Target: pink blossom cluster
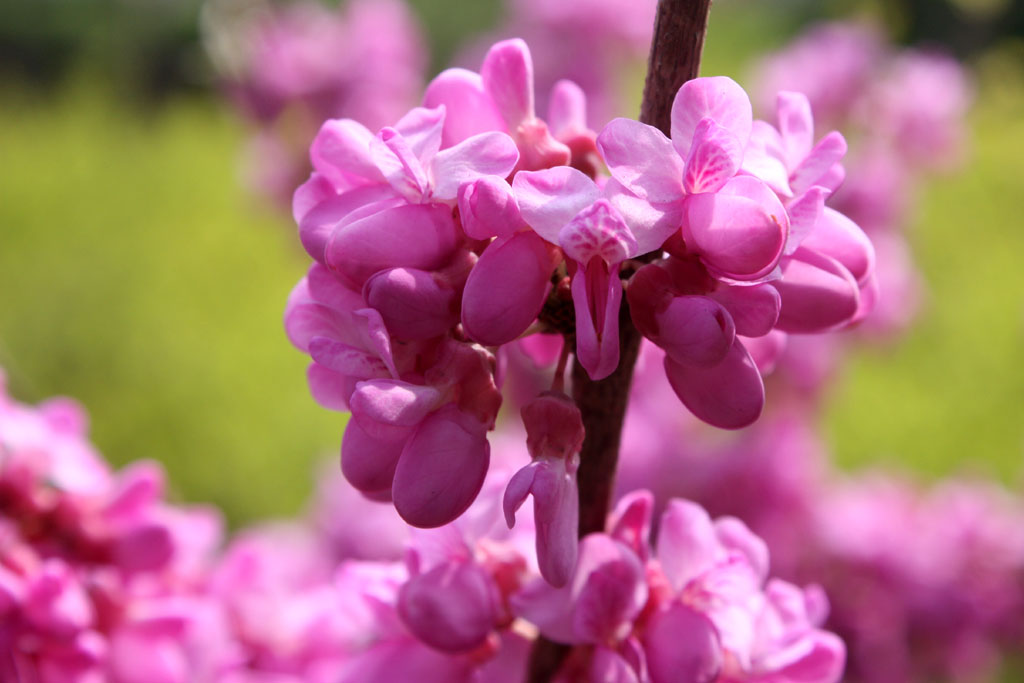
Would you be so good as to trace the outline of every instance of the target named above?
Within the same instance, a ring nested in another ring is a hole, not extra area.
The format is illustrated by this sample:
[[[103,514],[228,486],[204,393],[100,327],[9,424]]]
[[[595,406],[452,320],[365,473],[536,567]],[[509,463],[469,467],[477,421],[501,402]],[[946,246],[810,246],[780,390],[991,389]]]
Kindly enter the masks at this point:
[[[293,189],[310,170],[304,154],[321,121],[331,117],[347,116],[375,128],[394,121],[415,102],[423,86],[427,54],[422,32],[412,12],[402,0],[349,0],[334,8],[316,0],[284,4],[255,0],[209,0],[203,12],[204,43],[231,102],[256,129],[250,143],[245,171],[254,190],[286,203]]]
[[[325,480],[337,518],[332,529],[302,521],[265,524],[241,531],[221,552],[219,518],[208,509],[177,507],[162,501],[159,471],[144,462],[113,474],[86,439],[83,412],[66,400],[49,401],[35,409],[4,397],[0,404],[0,635],[2,680],[66,683],[158,681],[167,683],[366,682],[398,680],[513,683],[523,680],[529,647],[539,632],[573,647],[558,680],[676,681],[681,670],[698,681],[837,681],[844,661],[843,643],[818,627],[828,611],[822,592],[767,579],[768,553],[764,543],[735,518],[710,519],[698,505],[674,499],[662,519],[656,550],[649,545],[653,498],[648,492],[629,495],[609,520],[609,531],[582,539],[571,583],[557,590],[540,578],[527,513],[514,531],[501,524],[500,495],[509,473],[497,468],[486,481],[486,492],[458,520],[434,529],[410,529],[400,524],[378,527],[381,538],[371,547],[353,518],[363,518],[372,502],[345,493],[347,483]],[[691,649],[677,648],[677,628],[694,636]],[[521,451],[518,439],[506,445]]]
[[[510,344],[547,331],[567,338],[551,387],[522,408],[532,463],[512,481],[505,501],[508,522],[529,494],[535,498],[542,572],[554,586],[566,583],[575,561],[575,463],[584,435],[579,411],[562,391],[565,361],[570,351],[593,381],[609,377],[619,367],[620,312],[626,302],[638,331],[667,351],[663,366],[676,394],[698,418],[722,428],[740,428],[756,420],[765,402],[761,371],[769,369],[786,335],[837,330],[862,318],[873,304],[873,248],[861,229],[824,203],[843,178],[844,139],[836,132],[817,138],[808,100],[795,92],[779,94],[778,125],[753,120],[750,101],[740,86],[728,78],[700,78],[682,86],[672,108],[672,138],[640,122],[616,118],[597,135],[586,127],[584,93],[568,80],[555,85],[546,122],[535,113],[532,58],[523,40],[494,44],[478,72],[450,68],[428,84],[423,105],[375,134],[350,118],[326,121],[309,150],[315,172],[295,193],[293,206],[302,244],[315,262],[290,297],[284,323],[293,343],[312,358],[308,376],[313,395],[325,407],[352,412],[342,444],[342,471],[355,487],[375,500],[390,500],[412,526],[437,527],[453,521],[473,502],[487,474],[489,454],[486,432],[493,428],[502,399],[498,389]]]
[[[920,302],[922,285],[910,259],[905,234],[912,221],[913,196],[922,176],[930,171],[954,169],[963,160],[966,144],[966,116],[972,100],[972,87],[966,71],[955,59],[940,52],[915,49],[897,49],[887,44],[881,32],[868,24],[833,23],[815,26],[779,52],[763,59],[758,68],[755,102],[763,109],[771,108],[776,91],[787,88],[805,93],[819,118],[845,133],[854,144],[847,167],[849,179],[835,194],[835,206],[850,217],[870,235],[878,254],[876,273],[885,295],[877,300],[874,313],[865,320],[865,329],[878,335],[905,330]]]

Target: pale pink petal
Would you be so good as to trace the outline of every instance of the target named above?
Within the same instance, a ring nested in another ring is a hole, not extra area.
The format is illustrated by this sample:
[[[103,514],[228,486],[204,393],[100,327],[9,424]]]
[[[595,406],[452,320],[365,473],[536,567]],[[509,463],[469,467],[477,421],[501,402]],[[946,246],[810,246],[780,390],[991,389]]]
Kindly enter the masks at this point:
[[[321,366],[335,372],[360,380],[378,377],[386,377],[391,374],[387,364],[376,354],[327,337],[314,337],[309,344],[309,352],[314,361]]]
[[[333,234],[326,247],[326,259],[331,268],[343,274],[354,284],[361,286],[373,273],[393,267],[409,267],[431,270],[441,267],[454,251],[458,238],[457,228],[449,208],[442,205],[404,205],[382,211],[344,226]]]
[[[650,338],[668,353],[676,362],[706,366],[714,366],[723,360],[731,348],[736,333],[736,329],[732,318],[722,305],[707,296],[675,296],[666,308],[656,312],[655,317],[658,327],[657,338]]]
[[[594,203],[600,195],[597,185],[587,176],[574,168],[562,166],[541,171],[522,171],[516,174],[512,186],[524,219],[539,235],[552,244],[557,244],[560,230],[584,208]]]
[[[387,181],[396,192],[411,202],[416,203],[426,196],[429,190],[427,172],[407,141],[394,128],[383,128],[370,145],[371,155],[375,163]]]
[[[374,162],[370,152],[370,145],[375,136],[363,125],[350,119],[330,119],[324,123],[310,146],[310,156],[313,167],[339,189],[346,189],[352,186],[369,183],[384,182],[384,178]]]
[[[683,182],[684,189],[688,193],[715,192],[722,188],[728,180],[735,176],[743,160],[743,148],[739,140],[728,130],[708,118],[699,123],[695,132],[693,143],[686,161]]]
[[[857,284],[850,272],[834,259],[818,252],[801,247],[782,265],[783,278],[770,284],[780,292],[782,303],[777,328],[783,331],[793,333],[814,333],[826,331],[845,324],[858,312],[859,296]]]
[[[547,122],[553,135],[558,138],[587,129],[586,112],[586,97],[582,89],[575,83],[569,80],[559,80],[552,88],[549,102]]]
[[[498,594],[491,577],[477,564],[464,562],[448,562],[409,579],[402,587],[398,595],[397,611],[405,625],[423,642],[441,651],[452,653],[466,652],[480,646],[494,628],[498,617],[497,608]]]
[[[597,381],[610,375],[619,364],[619,311],[622,295],[622,283],[618,275],[618,266],[613,266],[610,270],[604,262],[594,258],[589,264],[578,269],[571,282],[571,290],[576,317],[576,356],[593,380]]]
[[[395,474],[392,490],[395,507],[404,520],[414,526],[430,529],[453,521],[469,507],[483,484],[489,461],[489,450],[484,427],[478,420],[461,412],[453,405],[449,405],[425,418],[403,450]]]
[[[684,205],[681,201],[655,205],[635,195],[614,179],[609,179],[603,189],[603,195],[613,206],[629,227],[637,243],[637,255],[642,255],[659,249],[671,236],[679,231],[682,220]]]
[[[822,184],[822,179],[835,174],[835,168],[846,154],[848,146],[840,133],[833,131],[822,139],[792,173],[790,179],[790,184],[794,193],[798,194],[817,184],[837,185],[836,180],[827,180]]]
[[[511,187],[501,176],[483,176],[474,181],[463,185],[459,193],[458,202],[460,218],[464,231],[470,238],[479,240],[509,236],[525,225]]]
[[[664,203],[678,201],[684,194],[683,184],[684,162],[674,149],[670,140],[656,128],[630,119],[618,118],[608,123],[597,137],[597,144],[613,177],[632,192],[641,198],[654,203]]]
[[[705,77],[691,80],[683,84],[674,99],[671,115],[671,134],[672,142],[680,157],[687,159],[698,123],[705,118],[710,118],[736,136],[742,145],[746,146],[752,127],[752,107],[746,92],[734,81],[727,77]]]
[[[374,428],[379,425],[408,428],[416,426],[436,407],[441,398],[440,392],[432,387],[413,384],[397,380],[377,379],[360,382],[356,385],[356,389],[349,401],[354,420],[371,436],[378,438],[384,435],[375,432]]]
[[[389,333],[397,338],[405,340],[424,340],[439,336],[455,326],[458,321],[456,294],[451,287],[442,286],[432,274],[421,270],[405,268],[395,268],[375,274],[364,285],[364,296],[368,305],[379,312]]]
[[[723,285],[707,295],[722,305],[733,319],[737,334],[749,337],[758,337],[768,334],[777,322],[781,305],[781,299],[777,290],[766,283],[749,286],[735,286]]]
[[[657,547],[657,560],[674,591],[680,591],[689,583],[711,568],[725,556],[708,513],[698,504],[681,499],[671,499],[660,519]]]
[[[850,272],[859,285],[865,285],[875,269],[875,251],[870,239],[858,225],[841,213],[830,208],[824,208],[820,221],[816,224],[815,228],[803,242],[804,247],[834,258]]]
[[[632,629],[632,623],[645,604],[648,593],[642,566],[636,557],[627,551],[620,552],[618,557],[603,562],[588,573],[577,595],[572,624],[574,639],[579,643],[600,644],[620,640],[626,637]]]
[[[842,678],[846,660],[846,649],[842,640],[832,633],[818,630],[813,631],[794,643],[760,659],[759,667],[770,672],[764,679],[772,683],[838,683]]]
[[[476,135],[438,153],[431,167],[431,175],[433,179],[433,198],[447,201],[456,199],[461,184],[471,182],[484,175],[494,175],[502,178],[511,173],[519,158],[519,153],[514,141],[506,134],[498,132],[490,132]]]
[[[804,93],[785,91],[777,93],[777,115],[788,168],[795,169],[807,156],[811,150],[814,138],[814,126],[810,103]]]
[[[686,201],[686,221],[683,227],[683,235],[686,242],[701,258],[706,265],[728,277],[740,280],[755,280],[771,272],[779,262],[788,234],[788,218],[784,208],[775,195],[763,182],[749,176],[741,176],[731,179],[720,193],[690,195]]]
[[[493,241],[485,250],[471,272],[465,286],[462,303],[462,322],[467,335],[478,342],[491,346],[497,346],[511,341],[523,334],[540,312],[551,286],[550,278],[556,264],[548,244],[532,231],[522,231],[509,238]]]
[[[516,38],[495,43],[488,52],[481,67],[480,73],[484,89],[491,97],[509,129],[514,130],[524,121],[534,118],[534,99],[533,64],[528,45],[521,39]]]
[[[743,156],[742,170],[760,179],[781,196],[793,196],[789,184],[789,170],[786,164],[782,140],[777,130],[769,124],[760,120],[754,120],[750,140]]]
[[[441,144],[442,132],[446,113],[444,107],[439,107],[432,109],[421,107],[414,108],[405,115],[394,125],[394,129],[402,136],[413,153],[423,166],[427,166],[439,150]]]
[[[784,252],[785,255],[791,255],[815,229],[821,218],[825,201],[829,194],[828,190],[820,186],[816,186],[811,188],[788,206],[787,211],[790,218],[790,232]]]
[[[424,97],[424,106],[429,107],[445,106],[445,117],[442,138],[442,148],[450,147],[474,135],[489,131],[509,131],[490,95],[484,89],[480,75],[464,69],[455,68],[446,70],[433,79],[427,87]]]
[[[756,574],[759,581],[763,582],[768,578],[769,568],[769,549],[766,543],[758,536],[751,531],[743,521],[735,517],[718,517],[714,522],[716,536],[723,547],[729,550],[741,554]]]
[[[764,388],[760,373],[741,342],[737,338],[724,360],[716,366],[708,368],[677,363],[666,355],[665,362],[666,373],[674,391],[687,408],[700,419],[714,426],[726,429],[739,429],[752,423],[760,416],[764,403]]]
[[[643,634],[644,650],[651,683],[706,683],[716,680],[723,663],[723,651],[716,629],[708,617],[679,602],[655,612],[649,620]]]

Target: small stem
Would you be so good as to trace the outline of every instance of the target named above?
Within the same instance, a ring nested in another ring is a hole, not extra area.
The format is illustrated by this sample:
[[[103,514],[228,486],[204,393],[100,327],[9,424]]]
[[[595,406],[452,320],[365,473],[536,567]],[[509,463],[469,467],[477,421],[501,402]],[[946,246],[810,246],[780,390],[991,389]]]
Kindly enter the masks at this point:
[[[555,370],[552,386],[553,391],[564,392],[565,374],[568,358],[570,354],[570,339],[562,336],[562,347],[557,366]]]
[[[576,358],[572,364],[573,397],[581,411],[586,432],[578,475],[580,505],[579,536],[604,530],[613,489],[622,429],[634,367],[639,353],[641,335],[632,323],[625,300],[620,310],[620,361],[616,370],[604,380],[592,381]],[[698,75],[711,0],[659,0],[640,116],[640,121],[656,127],[670,136],[672,103],[680,85]],[[553,679],[571,648],[539,636],[532,650],[527,677],[528,683],[547,683]]]

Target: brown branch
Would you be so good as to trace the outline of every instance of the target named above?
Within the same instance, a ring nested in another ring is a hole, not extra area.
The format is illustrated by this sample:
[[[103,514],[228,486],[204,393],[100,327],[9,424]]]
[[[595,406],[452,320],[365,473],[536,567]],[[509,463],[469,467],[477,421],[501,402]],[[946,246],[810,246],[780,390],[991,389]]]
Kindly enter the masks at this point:
[[[641,336],[633,324],[624,299],[620,312],[620,363],[610,377],[594,382],[575,359],[573,365],[573,397],[581,411],[586,432],[578,475],[580,505],[579,536],[604,530],[614,485],[622,429],[631,381],[640,346]],[[669,136],[671,107],[676,93],[682,84],[698,75],[711,0],[659,0],[654,33],[639,120],[656,127]],[[547,683],[552,680],[570,651],[570,647],[539,637],[532,650],[527,678],[528,683]]]

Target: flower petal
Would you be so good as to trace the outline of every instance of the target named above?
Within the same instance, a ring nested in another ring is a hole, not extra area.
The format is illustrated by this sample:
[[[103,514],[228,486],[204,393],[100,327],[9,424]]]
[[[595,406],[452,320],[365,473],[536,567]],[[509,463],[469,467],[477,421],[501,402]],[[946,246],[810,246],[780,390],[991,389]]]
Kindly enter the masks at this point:
[[[516,174],[512,186],[524,219],[536,233],[552,244],[557,244],[560,230],[584,208],[594,203],[600,196],[597,186],[592,179],[574,168],[562,166],[540,171],[522,171]]]
[[[341,446],[341,469],[345,477],[355,488],[364,493],[371,494],[382,492],[390,493],[396,467],[405,444],[413,432],[412,428],[406,429],[402,435],[396,432],[387,439],[376,438],[365,432],[355,420],[350,420],[346,426]]]
[[[502,177],[485,175],[470,183],[463,185],[459,193],[458,202],[460,218],[464,231],[470,238],[479,240],[509,236],[525,225],[511,187]]]
[[[814,125],[810,102],[804,94],[799,92],[783,91],[777,94],[777,113],[780,131],[788,167],[794,170],[807,156],[811,150],[814,138]]]
[[[310,147],[310,156],[313,167],[339,189],[344,189],[363,184],[384,182],[384,178],[374,162],[369,148],[374,136],[365,126],[351,119],[328,119],[321,127]]]
[[[433,162],[431,169],[433,181],[433,196],[437,199],[447,201],[455,199],[461,184],[474,181],[481,176],[490,175],[505,177],[512,171],[519,159],[519,153],[514,141],[506,133],[496,132],[488,132],[473,136],[457,144],[438,153]]]
[[[425,528],[437,527],[453,521],[469,507],[483,484],[489,461],[489,450],[484,427],[479,421],[461,412],[453,405],[449,405],[425,418],[403,450],[396,469],[392,490],[395,507],[404,520],[414,526]]]
[[[485,57],[481,67],[480,73],[484,89],[491,97],[509,129],[514,130],[524,121],[534,118],[534,98],[533,65],[528,45],[521,39],[515,38],[495,43],[490,49]]]
[[[402,587],[398,594],[397,610],[403,622],[418,639],[432,647],[450,653],[466,652],[480,646],[494,628],[497,620],[497,590],[491,578],[476,564],[464,562],[448,562],[409,579]]]
[[[445,117],[442,135],[442,148],[450,147],[474,135],[489,131],[502,131],[507,132],[508,128],[490,96],[484,89],[482,80],[479,74],[460,68],[446,69],[429,83],[424,94],[424,107],[437,107],[441,105],[445,106]]]
[[[699,78],[687,81],[676,94],[671,111],[671,133],[672,143],[682,159],[688,157],[696,129],[702,119],[709,118],[728,130],[745,146],[751,134],[752,122],[752,108],[749,98],[743,88],[730,78],[720,76]]]
[[[861,228],[842,213],[826,207],[814,229],[803,242],[803,246],[835,259],[844,266],[861,286],[865,285],[874,271],[875,261],[875,251],[871,241]]]
[[[643,643],[651,683],[674,683],[681,681],[704,683],[715,680],[722,666],[722,647],[713,624],[707,617],[684,604],[677,602],[653,614],[644,630]]]
[[[836,181],[830,178],[840,171],[834,170],[847,152],[847,143],[839,132],[833,131],[824,137],[810,152],[793,171],[790,177],[790,186],[795,194],[799,194],[814,185],[820,184],[831,187],[836,185]]]
[[[781,308],[777,328],[785,332],[796,333],[816,333],[830,330],[845,324],[857,313],[859,302],[859,294],[857,284],[850,272],[834,259],[818,252],[801,247],[782,266],[783,278],[769,283],[779,291],[781,298]]]
[[[684,195],[683,182],[684,162],[673,148],[670,140],[656,128],[630,119],[616,118],[607,124],[597,138],[597,144],[613,177],[639,197],[655,203],[677,202]]]
[[[735,286],[723,285],[707,295],[725,307],[734,322],[737,334],[749,337],[758,337],[768,334],[774,327],[778,319],[781,305],[781,299],[777,290],[766,283],[749,286]]]
[[[674,391],[686,407],[698,418],[714,426],[726,429],[739,429],[752,423],[760,416],[764,403],[764,388],[760,373],[740,340],[736,339],[725,359],[718,365],[708,368],[678,363],[666,355],[665,362],[666,374]]]
[[[661,517],[657,547],[657,556],[660,566],[673,589],[677,592],[717,563],[724,555],[710,517],[701,505],[681,499],[671,499]]]
[[[709,117],[700,121],[694,134],[693,142],[685,166],[683,185],[687,193],[715,192],[722,188],[738,171],[743,159],[743,148],[739,140],[727,129],[717,124]]]
[[[586,95],[580,86],[569,80],[560,80],[553,86],[549,100],[547,122],[553,135],[557,138],[561,138],[566,135],[583,131],[587,129],[586,111]]]

